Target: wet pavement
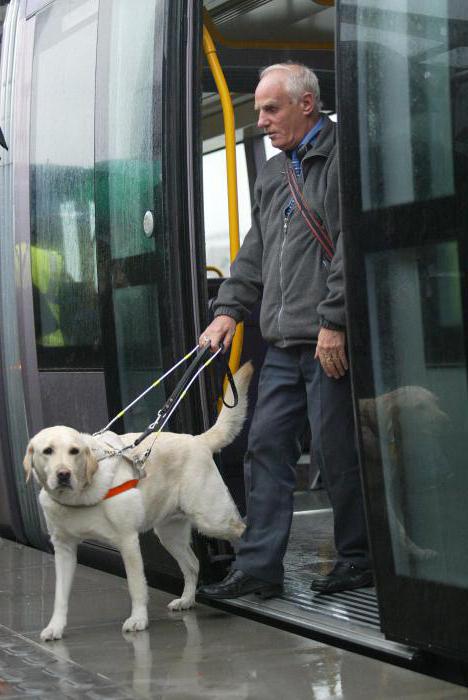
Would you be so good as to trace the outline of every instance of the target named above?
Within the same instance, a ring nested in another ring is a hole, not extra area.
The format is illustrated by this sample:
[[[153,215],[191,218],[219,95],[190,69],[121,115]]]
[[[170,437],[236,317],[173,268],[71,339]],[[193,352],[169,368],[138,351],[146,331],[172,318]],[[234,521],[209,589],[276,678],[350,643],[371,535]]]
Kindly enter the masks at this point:
[[[49,620],[53,603],[54,569],[52,555],[0,539],[0,698],[80,698],[99,699],[142,698],[181,700],[193,698],[238,700],[295,699],[310,698],[314,700],[343,699],[350,700],[403,699],[420,700],[468,698],[467,689],[327,645],[219,610],[199,604],[191,611],[172,613],[166,607],[171,598],[169,594],[150,588],[150,625],[147,631],[129,635],[122,635],[121,626],[129,611],[129,602],[125,579],[78,565],[70,606],[69,623],[64,639],[50,643],[40,643],[39,633]]]

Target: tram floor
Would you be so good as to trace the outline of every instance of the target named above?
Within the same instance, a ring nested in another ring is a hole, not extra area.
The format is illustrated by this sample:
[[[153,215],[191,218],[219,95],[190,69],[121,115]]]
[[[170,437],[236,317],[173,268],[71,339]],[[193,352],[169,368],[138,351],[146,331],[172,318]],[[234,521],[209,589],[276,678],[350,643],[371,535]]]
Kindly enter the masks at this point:
[[[149,599],[150,625],[148,631],[123,636],[120,625],[129,608],[126,582],[119,577],[79,565],[72,593],[68,628],[63,640],[40,644],[39,633],[48,621],[53,605],[54,568],[52,555],[6,540],[0,540],[0,694],[1,698],[100,699],[150,698],[155,700],[224,699],[235,700],[338,699],[355,700],[396,699],[429,700],[468,697],[468,691],[461,687],[266,625],[232,613],[199,604],[193,610],[177,613],[167,611],[168,594],[151,588]]]
[[[285,573],[284,594],[280,597],[264,601],[253,595],[229,601],[231,607],[258,616],[269,618],[276,624],[303,630],[307,634],[350,647],[354,650],[394,657],[396,661],[413,662],[416,653],[415,649],[386,640],[381,630],[376,592],[373,587],[329,595],[313,593],[310,589],[311,578],[317,573],[325,574],[332,567],[335,556],[333,541],[333,517],[329,501],[325,491],[302,490],[295,493],[294,514],[288,546],[284,561]]]

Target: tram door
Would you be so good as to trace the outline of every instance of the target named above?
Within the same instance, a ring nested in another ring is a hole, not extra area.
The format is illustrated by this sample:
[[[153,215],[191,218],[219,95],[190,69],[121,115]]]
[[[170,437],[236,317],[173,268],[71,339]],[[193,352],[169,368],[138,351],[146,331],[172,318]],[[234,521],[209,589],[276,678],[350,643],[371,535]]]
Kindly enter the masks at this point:
[[[37,352],[43,395],[44,423],[66,422],[89,431],[105,426],[109,413],[117,412],[162,371],[161,336],[161,292],[166,281],[160,198],[161,158],[155,154],[158,132],[153,129],[153,114],[155,70],[155,11],[153,2],[94,2],[56,3],[36,14],[31,134],[31,257]],[[125,419],[119,428],[139,430],[149,422],[160,395],[155,395]],[[72,381],[76,398],[69,394]]]
[[[383,631],[391,639],[466,658],[468,650],[468,517],[467,498],[468,488],[467,287],[468,246],[468,8],[465,2],[442,0],[425,3],[409,0],[340,0],[337,54],[343,224],[352,364],[368,516]]]
[[[105,426],[107,422],[193,346],[197,336],[191,300],[191,256],[181,217],[173,190],[182,191],[178,164],[187,161],[178,154],[184,132],[177,90],[185,89],[179,60],[184,60],[180,17],[185,10],[184,2],[157,3],[152,0],[77,0],[73,3],[39,2],[22,4],[24,35],[30,57],[31,102],[17,111],[18,126],[30,137],[24,158],[29,164],[29,191],[21,210],[29,212],[30,238],[21,249],[30,254],[31,309],[24,303],[25,326],[29,317],[36,351],[30,354],[40,396],[39,409],[31,422],[33,429],[55,424],[66,424],[91,433]],[[163,388],[154,390],[112,428],[119,432],[142,432],[155,417],[165,398]],[[176,416],[176,428],[198,433],[202,428],[196,406],[202,402],[190,396]],[[153,555],[154,543],[146,553],[148,559],[166,561]],[[181,572],[167,564],[177,579]]]

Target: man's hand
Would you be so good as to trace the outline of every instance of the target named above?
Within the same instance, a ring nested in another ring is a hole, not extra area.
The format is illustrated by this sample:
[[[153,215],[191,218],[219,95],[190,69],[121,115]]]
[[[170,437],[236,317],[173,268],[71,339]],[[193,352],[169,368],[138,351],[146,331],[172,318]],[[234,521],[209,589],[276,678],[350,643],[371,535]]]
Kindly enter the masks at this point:
[[[225,315],[218,315],[199,337],[199,345],[203,347],[210,343],[212,351],[214,352],[218,349],[220,344],[222,343],[224,348],[223,352],[226,352],[232,341],[236,328],[236,322],[232,317]]]
[[[325,373],[328,377],[332,377],[336,379],[343,377],[348,369],[348,364],[345,349],[345,331],[338,331],[322,328],[318,335],[315,359],[319,359]]]

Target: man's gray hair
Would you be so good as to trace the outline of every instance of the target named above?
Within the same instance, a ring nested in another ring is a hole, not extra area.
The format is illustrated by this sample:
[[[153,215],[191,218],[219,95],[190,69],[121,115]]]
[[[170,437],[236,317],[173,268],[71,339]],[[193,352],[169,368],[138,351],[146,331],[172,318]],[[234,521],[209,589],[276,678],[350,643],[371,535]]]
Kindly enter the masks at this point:
[[[286,80],[286,88],[291,99],[298,102],[304,93],[309,92],[314,96],[315,105],[314,112],[319,113],[323,105],[320,98],[320,90],[318,78],[314,72],[309,68],[302,64],[291,62],[285,62],[268,66],[261,70],[259,75],[260,80],[272,71],[282,70],[287,73]]]

